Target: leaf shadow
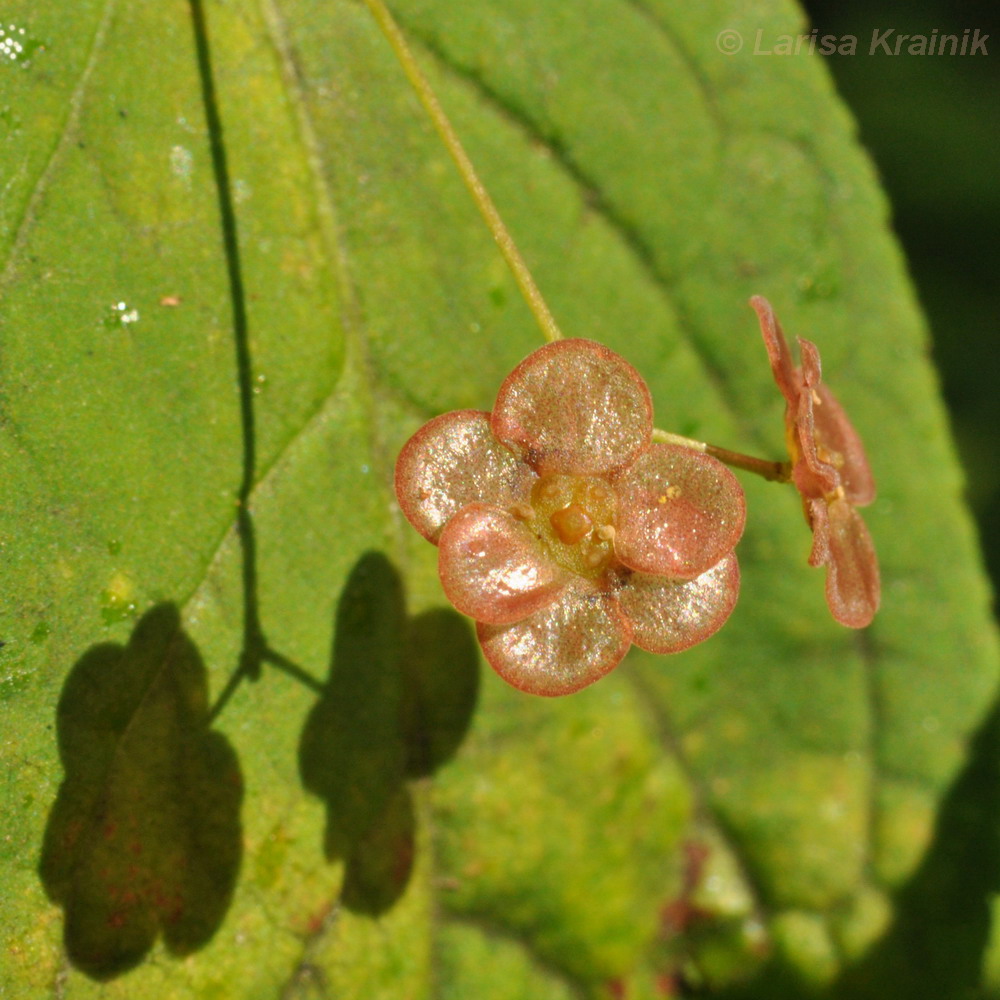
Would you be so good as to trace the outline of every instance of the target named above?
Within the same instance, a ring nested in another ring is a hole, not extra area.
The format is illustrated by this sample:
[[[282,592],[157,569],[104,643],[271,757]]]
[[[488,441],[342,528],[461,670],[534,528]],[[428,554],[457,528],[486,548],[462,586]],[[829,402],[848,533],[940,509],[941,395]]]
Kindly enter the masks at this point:
[[[354,912],[376,915],[390,909],[406,888],[413,868],[415,827],[414,804],[408,781],[429,776],[456,752],[468,729],[478,695],[479,662],[476,642],[465,619],[450,610],[438,609],[410,618],[406,613],[404,589],[399,573],[381,552],[366,552],[354,566],[338,604],[330,671],[325,686],[307,718],[299,744],[299,769],[304,786],[326,804],[326,824],[323,848],[326,859],[346,862],[341,902]]]
[[[148,611],[137,624],[126,646],[108,642],[92,646],[75,664],[64,684],[57,708],[57,738],[65,775],[49,816],[38,870],[48,896],[65,909],[64,942],[70,962],[95,980],[110,980],[139,964],[161,933],[168,951],[180,957],[198,950],[214,936],[231,902],[242,855],[240,809],[244,785],[236,755],[225,737],[209,728],[207,672],[196,646],[183,630],[176,605],[162,602]]]

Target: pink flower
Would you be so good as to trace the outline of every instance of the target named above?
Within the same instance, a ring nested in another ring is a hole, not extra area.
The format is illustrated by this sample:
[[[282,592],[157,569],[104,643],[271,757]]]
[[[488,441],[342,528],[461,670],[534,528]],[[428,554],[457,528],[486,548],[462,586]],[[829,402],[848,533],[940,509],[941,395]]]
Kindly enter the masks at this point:
[[[809,565],[827,567],[826,598],[834,618],[848,627],[859,628],[869,625],[880,603],[880,580],[878,563],[871,537],[856,507],[869,505],[875,498],[874,482],[862,442],[838,401],[822,382],[819,352],[812,342],[799,338],[802,367],[794,368],[790,352],[771,305],[759,295],[749,300],[758,316],[775,380],[786,401],[786,438],[792,463],[792,478],[803,499],[805,515],[814,533]]]
[[[479,640],[488,661],[502,677],[520,690],[543,695],[567,694],[595,681],[619,664],[632,643],[657,654],[680,651],[713,635],[729,616],[738,594],[739,572],[733,549],[743,531],[745,512],[743,493],[733,474],[716,459],[681,447],[651,443],[652,409],[650,394],[639,374],[622,358],[598,343],[574,339],[554,341],[531,354],[503,381],[492,413],[469,410],[447,413],[426,423],[405,445],[396,463],[395,488],[400,507],[413,526],[439,548],[439,573],[445,594],[458,610],[476,620]]]

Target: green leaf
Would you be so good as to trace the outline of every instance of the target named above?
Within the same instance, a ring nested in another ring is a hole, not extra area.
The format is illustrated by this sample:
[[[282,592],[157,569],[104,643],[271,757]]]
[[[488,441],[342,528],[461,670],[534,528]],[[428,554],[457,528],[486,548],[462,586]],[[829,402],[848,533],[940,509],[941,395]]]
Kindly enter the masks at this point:
[[[508,689],[474,658],[470,628],[443,606],[432,548],[408,530],[392,500],[392,464],[401,443],[433,413],[490,405],[503,376],[540,341],[509,275],[365,9],[355,3],[13,0],[3,20],[32,44],[0,68],[0,469],[0,640],[6,782],[0,836],[5,901],[0,975],[16,996],[657,997],[678,986],[755,996],[964,996],[979,983],[996,875],[995,725],[987,721],[998,673],[995,630],[919,316],[873,175],[819,59],[753,56],[754,34],[796,33],[802,18],[791,4],[670,3],[399,0],[396,10],[567,335],[596,338],[625,355],[650,381],[659,426],[777,459],[783,450],[782,408],[746,298],[767,294],[788,330],[819,343],[826,377],[867,441],[881,495],[865,513],[883,563],[884,606],[871,630],[852,634],[829,619],[797,497],[785,487],[749,481],[741,602],[722,633],[671,659],[637,654],[606,680],[566,700],[533,699]],[[112,898],[130,863],[102,818],[128,816],[150,859],[132,887],[146,902],[125,913]],[[724,29],[742,32],[744,51],[726,56],[715,42]],[[177,890],[185,917],[156,897],[154,876]]]

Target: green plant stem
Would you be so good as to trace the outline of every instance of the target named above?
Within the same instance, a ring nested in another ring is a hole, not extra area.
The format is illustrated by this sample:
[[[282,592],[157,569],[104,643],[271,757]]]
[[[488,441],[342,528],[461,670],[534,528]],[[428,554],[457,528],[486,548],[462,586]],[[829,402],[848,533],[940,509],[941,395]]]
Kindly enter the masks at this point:
[[[653,440],[660,443],[672,444],[710,455],[730,466],[762,476],[766,480],[785,483],[792,482],[792,463],[771,461],[750,456],[655,428],[653,432]]]
[[[534,316],[546,341],[553,342],[563,338],[560,330],[515,243],[434,92],[419,66],[399,26],[383,0],[364,0],[393,50],[419,100],[428,114],[512,272],[523,296]],[[711,455],[731,466],[760,475],[771,481],[791,482],[791,468],[789,463],[769,462],[654,428],[653,437],[656,441],[673,444]]]
[[[552,342],[562,338],[561,332],[516,245],[429,83],[419,67],[399,26],[382,0],[365,0],[366,4],[386,37],[419,99],[432,121],[513,274],[522,294],[540,327],[545,340]]]

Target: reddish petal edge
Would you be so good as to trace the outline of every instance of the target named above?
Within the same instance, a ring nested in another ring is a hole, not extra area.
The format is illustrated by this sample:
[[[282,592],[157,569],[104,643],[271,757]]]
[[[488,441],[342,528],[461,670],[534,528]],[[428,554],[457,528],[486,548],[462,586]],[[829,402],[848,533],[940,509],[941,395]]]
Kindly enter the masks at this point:
[[[447,520],[468,503],[479,501],[505,508],[527,497],[536,478],[530,468],[494,437],[489,423],[490,414],[484,411],[458,410],[439,415],[421,427],[406,443],[397,458],[394,485],[399,506],[409,522],[423,537],[435,544]]]
[[[447,522],[439,540],[439,577],[448,600],[461,612],[479,621],[495,624],[507,624],[520,621],[542,609],[556,600],[569,581],[569,575],[544,554],[534,533],[508,512],[485,504],[473,503],[465,506]]]
[[[691,581],[715,565],[741,540],[746,518],[745,496],[739,481],[731,471],[714,457],[675,445],[656,444],[611,481],[618,496],[615,544],[616,555],[622,563],[637,572]]]
[[[855,506],[866,506],[874,501],[876,493],[874,479],[861,438],[836,397],[821,380],[821,364],[818,348],[810,341],[798,337],[802,358],[803,382],[809,393],[802,393],[812,397],[809,401],[814,440],[818,439],[822,446],[840,454],[843,463],[836,468],[839,484],[843,486],[846,498]]]
[[[763,296],[753,295],[748,302],[757,314],[762,335],[768,354],[773,376],[778,387],[792,411],[796,408],[799,391],[799,382],[788,345],[771,304]]]
[[[506,626],[477,623],[477,633],[485,657],[497,674],[514,687],[526,693],[551,697],[569,694],[597,681],[621,662],[631,645],[632,627],[614,595],[581,583],[570,586],[553,604],[520,622]]]
[[[826,598],[833,617],[842,624],[851,628],[864,628],[870,624],[880,605],[880,575],[877,557],[872,540],[864,521],[852,505],[847,500],[836,500],[828,504],[822,501],[814,501],[808,506],[815,538],[809,564],[827,566]]]
[[[840,485],[840,475],[835,467],[819,458],[817,446],[814,412],[814,385],[807,382],[799,395],[794,421],[798,447],[799,457],[794,463],[792,475],[796,487],[803,496],[811,501],[832,494]],[[808,372],[807,378],[819,377],[819,359],[817,351],[814,358],[807,348],[816,348],[809,342],[800,340],[803,350],[804,370]]]
[[[736,604],[739,591],[740,577],[737,557],[731,552],[712,568],[690,581],[673,581],[661,576],[634,573],[618,593],[618,597],[633,626],[633,643],[646,651],[657,654],[669,654],[682,651],[709,638],[724,625]]]
[[[495,436],[529,463],[540,475],[559,473],[582,475],[601,475],[628,465],[650,445],[652,433],[652,397],[640,373],[622,357],[599,342],[572,337],[547,344],[531,353],[509,374],[500,387],[490,420]],[[591,384],[579,381],[583,358],[600,368],[600,379]]]

